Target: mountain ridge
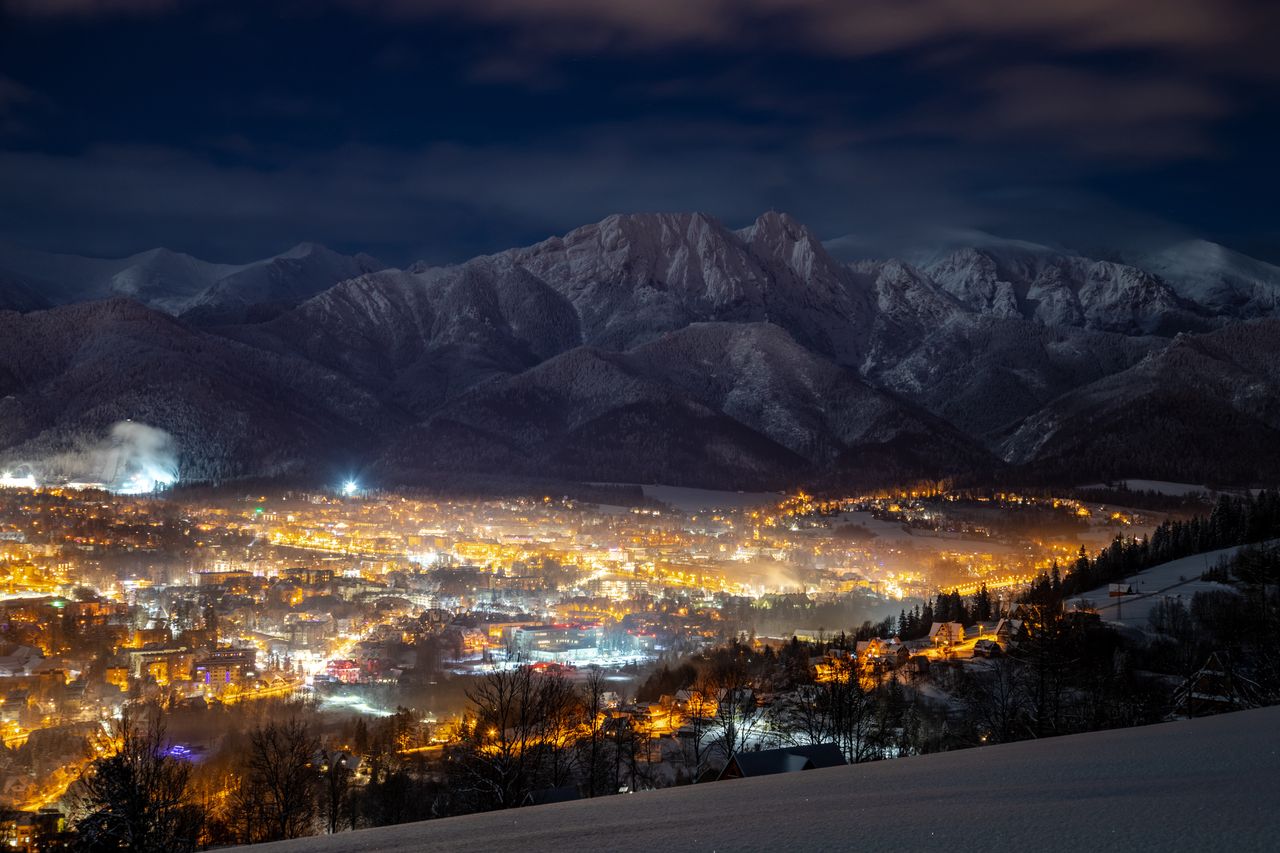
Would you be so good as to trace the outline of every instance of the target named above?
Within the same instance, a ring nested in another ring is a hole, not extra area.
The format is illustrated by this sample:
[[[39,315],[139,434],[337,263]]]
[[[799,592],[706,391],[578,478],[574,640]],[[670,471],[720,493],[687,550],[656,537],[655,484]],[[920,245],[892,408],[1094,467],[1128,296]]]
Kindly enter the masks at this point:
[[[344,256],[310,243],[250,265],[216,265],[161,250],[111,262],[19,253],[24,277],[4,274],[13,252],[0,252],[0,297],[10,284],[19,303],[29,284],[61,272],[45,304],[0,314],[0,325],[17,345],[0,348],[0,455],[12,460],[58,445],[109,414],[146,420],[177,435],[188,480],[323,471],[340,455],[388,482],[420,482],[462,474],[600,481],[664,481],[737,488],[945,477],[1206,476],[1216,470],[1233,480],[1280,475],[1270,444],[1277,434],[1275,367],[1280,339],[1273,289],[1280,294],[1280,269],[1204,246],[1165,257],[1166,277],[1123,261],[1094,259],[1018,241],[990,241],[908,259],[840,261],[800,221],[772,210],[736,231],[704,213],[619,214],[534,244],[448,265],[383,268],[368,256]],[[114,294],[107,301],[53,304],[79,289]],[[1261,458],[1251,467],[1238,463],[1215,434]],[[44,368],[30,361],[42,335],[52,342]],[[262,434],[247,440],[236,433],[257,422]]]

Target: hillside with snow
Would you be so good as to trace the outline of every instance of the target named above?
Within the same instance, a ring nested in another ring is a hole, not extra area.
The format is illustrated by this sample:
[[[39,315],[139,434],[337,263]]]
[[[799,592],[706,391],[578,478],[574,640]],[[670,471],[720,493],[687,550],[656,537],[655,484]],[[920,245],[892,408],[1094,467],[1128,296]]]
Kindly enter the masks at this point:
[[[1150,612],[1163,601],[1178,602],[1189,609],[1196,592],[1222,592],[1237,593],[1236,588],[1228,584],[1202,579],[1202,575],[1225,561],[1229,561],[1243,550],[1256,546],[1236,546],[1186,557],[1165,563],[1127,577],[1122,585],[1130,591],[1127,595],[1113,596],[1109,585],[1081,593],[1067,602],[1068,606],[1086,607],[1095,612],[1105,621],[1141,629],[1147,628]]]
[[[1203,240],[1188,240],[1159,250],[1136,253],[1131,261],[1158,276],[1183,298],[1216,313],[1245,318],[1260,316],[1274,316],[1280,308],[1280,267],[1244,255],[1212,242]]]
[[[525,853],[559,853],[564,850],[687,851],[888,850],[937,851],[1011,849],[1074,853],[1084,846],[1098,853],[1129,853],[1136,850],[1193,851],[1263,851],[1276,849],[1276,761],[1280,751],[1280,707],[1211,717],[900,759],[495,812],[253,846],[264,853],[394,853],[419,850],[478,851],[517,849]]]
[[[48,377],[15,348],[0,354],[0,449],[8,459],[65,441],[67,412],[142,418],[178,436],[184,476],[219,479],[287,469],[304,475],[328,470],[335,449],[389,486],[471,475],[652,482],[734,489],[891,482],[918,477],[994,475],[1079,482],[1131,478],[1238,485],[1280,479],[1280,331],[1276,312],[1280,270],[1207,243],[1186,244],[1123,263],[982,235],[904,259],[837,259],[817,236],[787,214],[769,212],[736,231],[706,214],[619,214],[538,243],[451,265],[388,269],[365,255],[345,256],[311,243],[249,264],[215,264],[162,248],[112,261],[0,247],[0,308],[14,341],[36,341],[94,366],[93,380]],[[353,416],[301,423],[295,435],[329,435],[324,441],[245,442],[217,425],[243,409],[243,423],[272,424],[274,399],[290,399],[307,412],[348,411],[357,399],[380,428],[343,447]],[[176,332],[139,344],[136,321],[119,299],[174,318]],[[141,377],[170,377],[153,389],[139,389]],[[130,355],[112,365],[112,346]]]
[[[175,316],[191,311],[196,320],[242,321],[244,308],[254,305],[293,305],[344,280],[386,266],[368,255],[345,256],[313,243],[302,243],[277,256],[244,264],[213,263],[160,247],[121,259],[104,259],[41,252],[0,244],[0,309],[20,310],[119,297],[132,299]],[[28,293],[39,296],[34,303],[25,297]]]

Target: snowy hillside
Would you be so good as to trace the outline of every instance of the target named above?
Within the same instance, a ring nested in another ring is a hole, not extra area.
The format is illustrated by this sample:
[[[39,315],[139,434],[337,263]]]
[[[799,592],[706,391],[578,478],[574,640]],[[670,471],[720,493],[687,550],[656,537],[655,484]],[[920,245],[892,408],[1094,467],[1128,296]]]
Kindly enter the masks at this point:
[[[951,426],[865,384],[856,373],[805,349],[780,328],[767,324],[697,323],[621,354],[579,347],[516,375],[479,385],[441,408],[393,449],[386,474],[419,466],[439,472],[466,462],[489,473],[514,471],[531,476],[551,469],[570,479],[648,482],[725,487],[769,486],[799,475],[817,481],[835,477],[924,476],[931,471],[963,470],[988,459],[986,451]]]
[[[1272,316],[1280,309],[1280,267],[1248,257],[1218,244],[1202,240],[1188,240],[1157,251],[1135,254],[1132,262],[1161,277],[1183,298],[1201,305],[1212,311],[1238,317]]]
[[[1275,761],[1280,748],[1280,707],[1221,716],[751,779],[744,779],[453,818],[249,847],[267,853],[392,853],[424,850],[479,851],[517,849],[525,853],[558,853],[565,850],[655,851],[741,851],[898,850],[933,851],[1026,849],[1051,853],[1074,853],[1084,846],[1097,853],[1130,853],[1137,850],[1208,850],[1263,851],[1275,849]]]
[[[246,264],[213,263],[161,248],[118,259],[101,259],[41,252],[0,245],[0,283],[41,295],[46,306],[125,296],[175,316],[197,308],[210,313],[256,303],[296,303],[341,281],[385,266],[367,255],[345,256],[306,242],[280,255]],[[0,305],[20,310],[21,305]]]
[[[1266,318],[1275,269],[1206,243],[1161,255],[1162,272],[984,235],[908,260],[837,261],[815,234],[786,214],[769,212],[737,231],[704,214],[619,214],[533,245],[450,265],[386,269],[368,256],[345,256],[310,243],[250,265],[214,264],[162,249],[112,261],[0,248],[0,307],[23,313],[55,305],[69,335],[89,323],[99,340],[134,340],[120,307],[63,304],[91,298],[126,298],[178,317],[187,337],[165,337],[166,371],[211,376],[206,352],[258,353],[264,364],[300,364],[393,415],[359,458],[393,483],[421,482],[446,474],[677,483],[692,486],[783,488],[793,484],[884,484],[917,477],[1017,474],[1077,481],[1132,477],[1238,485],[1279,476],[1280,320]],[[34,426],[72,410],[117,411],[121,403],[109,393],[135,380],[103,360],[98,384],[56,383],[30,373],[18,356],[0,363],[0,377],[29,408],[0,404],[0,433],[11,445],[38,437]],[[175,383],[163,421],[212,423],[243,402],[220,381]],[[320,446],[284,447],[236,460],[243,471],[322,466]],[[261,400],[318,392],[268,370]],[[10,321],[23,337],[38,328],[65,328],[28,313]],[[330,401],[308,398],[298,404],[324,412]],[[70,339],[51,342],[52,352],[78,346]]]
[[[1047,252],[1010,248],[1000,250],[967,248],[952,253],[926,267],[925,272],[944,289],[972,311],[998,317],[1023,317],[1048,326],[1071,326],[1132,334],[1145,334],[1209,328],[1212,324],[1206,312],[1200,312],[1181,300],[1167,284],[1150,273],[1136,267]]]
[[[1075,597],[1068,605],[1085,603],[1098,612],[1103,620],[1140,628],[1146,628],[1151,610],[1164,599],[1176,599],[1189,608],[1193,597],[1198,592],[1221,591],[1234,591],[1234,587],[1213,581],[1200,580],[1201,575],[1225,560],[1229,560],[1245,548],[1257,546],[1236,546],[1174,560],[1132,575],[1124,582],[1133,590],[1133,595],[1111,598],[1109,586],[1097,588]]]
[[[177,440],[181,478],[203,480],[313,472],[318,461],[371,453],[400,422],[397,414],[343,378],[299,358],[272,354],[191,328],[172,317],[123,298],[24,314],[0,311],[0,460],[11,467],[62,452],[129,418],[164,430]]]
[[[1044,470],[1066,469],[1082,458],[1090,459],[1107,480],[1140,471],[1149,478],[1180,482],[1249,483],[1280,477],[1280,409],[1280,320],[1260,320],[1228,326],[1206,335],[1179,335],[1169,346],[1153,351],[1130,367],[1068,391],[1023,421],[1002,445],[1002,456],[1015,465],[1035,464]]]

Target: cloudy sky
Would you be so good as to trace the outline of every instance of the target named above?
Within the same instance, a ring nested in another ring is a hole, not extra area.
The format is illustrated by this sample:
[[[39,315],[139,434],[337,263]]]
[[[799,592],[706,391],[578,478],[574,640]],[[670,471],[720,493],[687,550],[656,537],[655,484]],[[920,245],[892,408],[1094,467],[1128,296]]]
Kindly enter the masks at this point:
[[[851,235],[841,244],[879,254],[965,228],[1098,250],[1193,233],[1280,261],[1280,88],[1280,64],[1270,39],[1280,21],[1269,0],[357,0],[0,0],[0,240],[46,249],[116,256],[162,244],[217,260],[248,260],[308,239],[396,262],[451,260],[536,240],[618,211],[703,210],[741,226],[767,208],[789,211],[827,238]]]

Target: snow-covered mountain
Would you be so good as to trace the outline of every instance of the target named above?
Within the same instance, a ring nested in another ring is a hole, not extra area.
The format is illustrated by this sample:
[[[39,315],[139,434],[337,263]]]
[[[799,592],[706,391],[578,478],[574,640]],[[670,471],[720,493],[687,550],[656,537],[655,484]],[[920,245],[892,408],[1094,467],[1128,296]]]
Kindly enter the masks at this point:
[[[0,312],[0,458],[9,466],[65,452],[121,420],[132,419],[170,432],[178,444],[183,479],[289,475],[315,471],[315,465],[374,453],[403,423],[397,413],[343,377],[300,358],[269,353],[196,329],[170,316],[125,298],[26,313]]]
[[[133,416],[178,435],[190,477],[317,471],[345,449],[391,483],[470,475],[772,487],[796,483],[868,482],[945,475],[1156,477],[1197,481],[1279,476],[1280,401],[1277,269],[1209,244],[1190,244],[1126,263],[1088,258],[1034,244],[989,238],[914,255],[909,259],[837,261],[814,234],[786,214],[770,212],[737,231],[704,214],[620,214],[542,242],[453,265],[385,269],[366,256],[347,257],[310,244],[253,265],[220,265],[161,250],[113,261],[0,250],[1,329],[13,343],[0,349],[0,446],[27,452],[59,445],[80,426]],[[110,301],[61,305],[104,294]]]
[[[161,248],[118,259],[103,259],[41,252],[10,246],[0,246],[0,285],[41,297],[33,306],[0,290],[0,308],[20,310],[123,296],[176,316],[193,310],[197,319],[240,321],[249,305],[292,305],[353,276],[383,268],[383,264],[366,255],[345,256],[313,243],[303,243],[280,255],[246,264],[213,263]]]
[[[1199,305],[1216,314],[1239,318],[1280,315],[1280,267],[1241,254],[1218,244],[1202,240],[1189,240],[1154,251],[1135,253],[1130,262],[1157,275],[1185,300]]]
[[[908,343],[900,359],[888,361],[867,375],[870,381],[907,398],[995,448],[1007,433],[1058,397],[1085,384],[1123,371],[1169,344],[1167,339],[1150,336],[1130,336],[1069,327],[1048,327],[1025,319],[964,315],[930,330],[922,337]]]
[[[1160,278],[1136,267],[1028,248],[966,248],[952,252],[925,267],[925,273],[972,312],[997,317],[1021,317],[1048,326],[1070,326],[1132,334],[1170,333],[1192,329],[1201,330],[1213,326],[1211,313],[1191,300],[1184,300]]]
[[[437,411],[421,427],[410,430],[389,456],[386,474],[407,469],[426,474],[453,469],[461,462],[485,473],[514,472],[531,477],[553,469],[564,477],[731,487],[763,486],[798,477],[821,481],[933,475],[967,470],[990,459],[981,446],[941,420],[865,384],[857,374],[801,346],[782,328],[764,323],[696,323],[621,353],[580,346],[522,373],[477,386]]]
[[[1203,335],[1180,335],[1166,347],[1154,350],[1130,367],[1072,389],[1024,419],[998,449],[1009,463],[1052,474],[1075,470],[1083,458],[1103,477],[1123,476],[1123,471],[1140,470],[1154,479],[1175,478],[1180,482],[1226,483],[1273,482],[1280,478],[1280,318],[1235,324]]]
[[[502,256],[478,259],[458,266],[410,271],[388,270],[348,280],[268,322],[228,330],[224,333],[272,351],[294,354],[340,372],[409,411],[424,414],[448,398],[485,379],[517,373],[582,342],[578,316],[569,302],[536,276]]]
[[[810,232],[785,214],[766,213],[751,226],[735,233],[705,214],[655,214],[615,216],[525,249],[503,253],[513,262],[535,274],[568,299],[580,316],[585,342],[611,349],[625,349],[696,322],[771,322],[788,330],[801,343],[848,365],[859,362],[874,315],[874,297],[851,272],[833,259]]]

